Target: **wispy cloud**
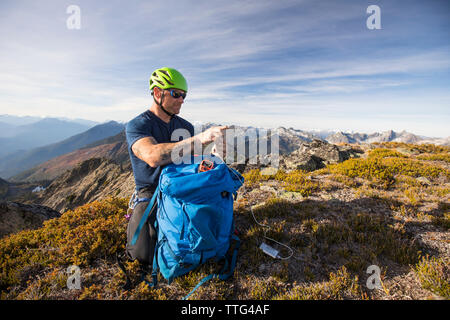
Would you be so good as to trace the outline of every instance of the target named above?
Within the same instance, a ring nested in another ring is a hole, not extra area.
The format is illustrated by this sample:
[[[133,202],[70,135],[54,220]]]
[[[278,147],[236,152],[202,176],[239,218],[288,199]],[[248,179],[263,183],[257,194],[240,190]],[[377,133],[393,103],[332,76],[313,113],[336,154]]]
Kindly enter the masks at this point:
[[[365,27],[366,9],[372,1],[313,1],[233,0],[226,2],[175,0],[95,2],[80,0],[82,30],[67,30],[66,25],[68,1],[4,1],[0,6],[0,102],[2,113],[84,117],[99,121],[113,119],[127,121],[145,109],[153,101],[148,91],[148,77],[153,69],[163,66],[171,66],[181,70],[188,80],[190,88],[182,115],[192,121],[239,121],[248,125],[283,125],[287,123],[299,128],[311,125],[325,127],[338,122],[349,129],[367,127],[368,123],[381,127],[398,123],[410,128],[418,127],[415,120],[426,111],[430,115],[422,126],[433,132],[448,136],[448,129],[442,120],[449,120],[450,50],[450,11],[443,10],[443,2],[403,1],[377,1],[381,8],[383,29],[370,31]],[[392,121],[382,115],[391,114]]]

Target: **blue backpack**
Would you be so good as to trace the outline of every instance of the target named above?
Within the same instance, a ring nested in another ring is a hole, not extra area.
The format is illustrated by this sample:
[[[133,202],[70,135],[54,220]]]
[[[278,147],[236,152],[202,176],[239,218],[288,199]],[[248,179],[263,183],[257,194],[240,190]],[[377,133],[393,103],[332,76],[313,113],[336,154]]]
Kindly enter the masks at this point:
[[[141,220],[132,240],[132,245],[136,242],[140,231],[147,220],[152,210],[157,209],[155,228],[158,234],[158,239],[155,248],[153,263],[152,283],[147,283],[154,287],[157,283],[157,275],[158,269],[169,284],[177,277],[186,274],[212,258],[226,262],[219,274],[212,274],[201,280],[199,284],[185,298],[189,297],[197,288],[210,279],[216,277],[222,280],[229,278],[233,273],[236,262],[237,251],[239,247],[239,239],[234,233],[233,202],[237,191],[243,183],[244,179],[237,171],[228,167],[219,157],[211,156],[193,156],[190,164],[170,164],[164,167],[161,173],[158,186]],[[210,160],[215,165],[210,170],[199,172],[200,162],[205,159]],[[232,242],[235,248],[229,247]]]

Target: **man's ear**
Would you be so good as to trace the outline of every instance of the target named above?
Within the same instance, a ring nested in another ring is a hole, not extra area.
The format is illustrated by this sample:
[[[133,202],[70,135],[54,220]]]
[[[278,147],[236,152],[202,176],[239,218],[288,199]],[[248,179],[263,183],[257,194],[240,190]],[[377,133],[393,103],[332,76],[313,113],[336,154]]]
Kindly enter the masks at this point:
[[[161,96],[162,89],[161,89],[158,87],[154,87],[153,90],[153,95],[154,97],[159,99]]]

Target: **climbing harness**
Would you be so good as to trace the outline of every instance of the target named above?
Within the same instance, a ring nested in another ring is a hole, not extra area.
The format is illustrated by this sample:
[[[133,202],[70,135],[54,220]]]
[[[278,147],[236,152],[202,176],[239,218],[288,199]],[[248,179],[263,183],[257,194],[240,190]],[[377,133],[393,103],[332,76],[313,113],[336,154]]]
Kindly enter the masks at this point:
[[[135,190],[130,198],[128,205],[127,213],[126,213],[125,217],[128,221],[130,219],[133,213],[134,209],[138,203],[143,202],[148,202],[152,199],[148,198],[139,198],[137,194],[137,190]]]

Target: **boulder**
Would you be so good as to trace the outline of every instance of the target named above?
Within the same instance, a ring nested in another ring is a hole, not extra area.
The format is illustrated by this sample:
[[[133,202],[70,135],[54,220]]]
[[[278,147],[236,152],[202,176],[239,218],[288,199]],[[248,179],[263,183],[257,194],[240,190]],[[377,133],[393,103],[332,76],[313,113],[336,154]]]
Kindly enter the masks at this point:
[[[286,156],[282,157],[280,163],[280,167],[288,171],[299,169],[307,171],[313,171],[324,167],[328,164],[334,164],[350,159],[350,154],[347,150],[342,150],[337,146],[321,140],[314,140],[310,143],[304,142],[298,149]]]

